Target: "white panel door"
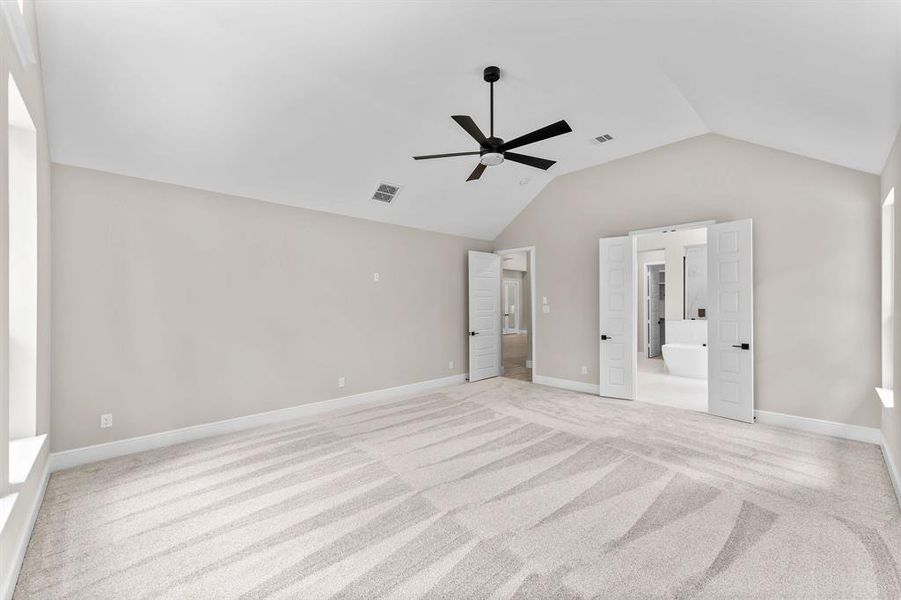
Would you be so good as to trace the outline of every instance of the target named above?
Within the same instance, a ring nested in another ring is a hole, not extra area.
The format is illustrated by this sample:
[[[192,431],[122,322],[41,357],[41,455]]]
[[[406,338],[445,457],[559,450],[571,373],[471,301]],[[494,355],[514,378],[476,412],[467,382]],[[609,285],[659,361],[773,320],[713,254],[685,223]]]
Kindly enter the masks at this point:
[[[600,354],[600,396],[633,399],[634,395],[637,358],[635,346],[636,335],[635,265],[632,236],[601,239],[599,244]]]
[[[475,251],[468,251],[469,302],[469,380],[472,382],[500,375],[501,314],[501,276],[500,255]]]
[[[708,228],[708,374],[708,412],[720,416],[753,423],[754,400],[752,223],[750,219],[713,225]]]

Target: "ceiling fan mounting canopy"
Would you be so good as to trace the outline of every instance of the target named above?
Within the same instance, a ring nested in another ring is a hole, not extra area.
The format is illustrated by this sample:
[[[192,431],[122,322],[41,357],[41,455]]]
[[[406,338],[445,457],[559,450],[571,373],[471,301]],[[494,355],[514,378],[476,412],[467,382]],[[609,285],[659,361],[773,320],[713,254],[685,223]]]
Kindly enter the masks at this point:
[[[490,123],[489,136],[485,136],[470,116],[464,115],[455,115],[450,117],[456,122],[479,144],[479,151],[449,153],[433,155],[414,156],[414,160],[419,160],[474,155],[480,155],[479,163],[466,181],[479,179],[487,166],[496,166],[508,160],[545,170],[551,167],[556,161],[510,152],[510,150],[573,131],[564,119],[536,130],[507,142],[500,138],[494,136],[494,103],[493,86],[500,78],[500,69],[496,65],[484,68],[483,77],[490,86]]]

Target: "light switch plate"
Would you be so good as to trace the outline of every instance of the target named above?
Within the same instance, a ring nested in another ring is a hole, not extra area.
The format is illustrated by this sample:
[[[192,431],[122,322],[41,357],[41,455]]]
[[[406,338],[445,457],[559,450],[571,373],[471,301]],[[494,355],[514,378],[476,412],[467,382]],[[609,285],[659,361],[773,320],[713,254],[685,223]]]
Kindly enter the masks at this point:
[[[379,282],[380,280],[380,274],[377,272],[373,274],[373,281],[375,282]]]

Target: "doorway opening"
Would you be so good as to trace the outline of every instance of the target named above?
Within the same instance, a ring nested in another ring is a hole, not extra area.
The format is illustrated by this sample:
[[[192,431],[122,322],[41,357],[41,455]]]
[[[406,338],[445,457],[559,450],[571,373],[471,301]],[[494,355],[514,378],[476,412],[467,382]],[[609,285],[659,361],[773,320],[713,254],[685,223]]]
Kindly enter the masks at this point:
[[[636,256],[636,277],[639,301],[636,307],[637,333],[637,370],[635,399],[647,402],[703,412],[707,411],[707,308],[706,253],[707,227],[699,228],[640,233],[635,236]]]
[[[705,412],[747,422],[754,422],[753,297],[753,266],[752,221],[748,220],[720,223],[709,221],[632,232],[628,235],[599,240],[599,395],[608,397],[643,401]]]
[[[534,248],[497,251],[501,259],[501,271],[502,289],[501,294],[502,308],[501,376],[531,382],[534,365],[534,317],[533,313],[534,301]]]

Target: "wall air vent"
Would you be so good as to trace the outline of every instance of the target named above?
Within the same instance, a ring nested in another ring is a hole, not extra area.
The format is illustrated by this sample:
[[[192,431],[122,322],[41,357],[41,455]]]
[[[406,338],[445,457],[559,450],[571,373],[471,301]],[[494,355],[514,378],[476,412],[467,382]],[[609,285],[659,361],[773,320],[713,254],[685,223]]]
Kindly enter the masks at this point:
[[[594,139],[600,143],[604,143],[610,141],[614,139],[610,134],[604,134],[595,138]]]
[[[382,182],[378,185],[377,191],[376,189],[371,199],[388,204],[392,202],[396,197],[401,189],[400,186],[388,183]]]

